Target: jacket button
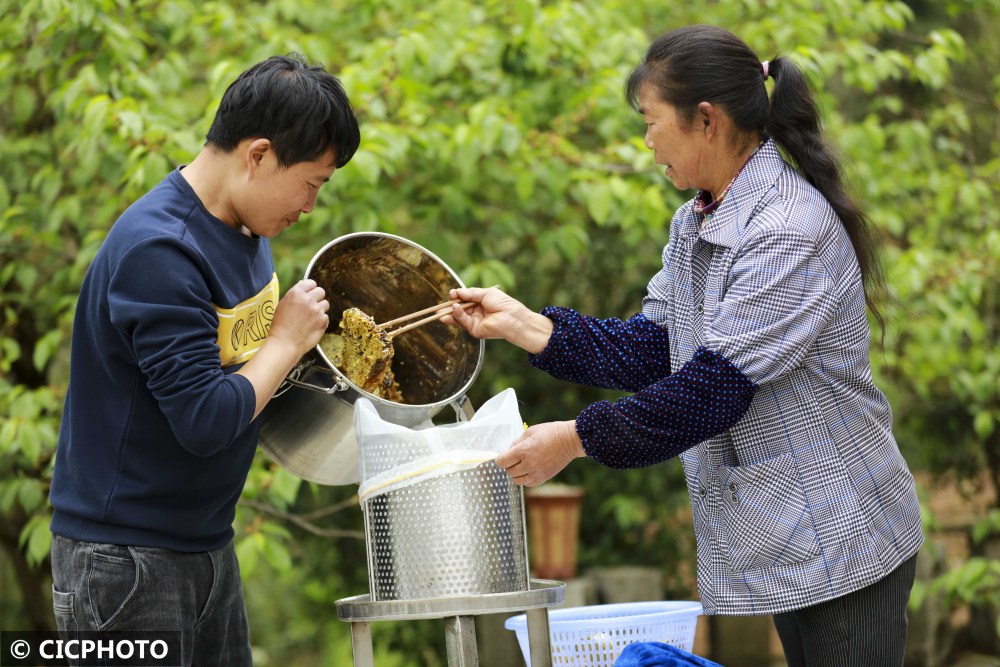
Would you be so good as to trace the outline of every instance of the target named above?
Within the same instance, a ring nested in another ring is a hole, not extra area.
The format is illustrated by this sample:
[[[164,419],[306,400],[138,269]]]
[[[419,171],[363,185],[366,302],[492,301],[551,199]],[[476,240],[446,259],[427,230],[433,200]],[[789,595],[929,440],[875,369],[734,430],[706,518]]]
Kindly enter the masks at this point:
[[[734,493],[738,490],[736,483],[730,483],[728,487],[729,490]]]
[[[696,309],[698,313],[703,313],[704,309],[704,308],[703,304],[699,303],[698,305],[697,303]]]
[[[738,496],[735,492],[731,495],[731,499],[734,504],[738,504],[740,501]]]
[[[704,486],[700,486],[699,488],[699,492],[700,496],[704,497],[707,495],[707,491]]]

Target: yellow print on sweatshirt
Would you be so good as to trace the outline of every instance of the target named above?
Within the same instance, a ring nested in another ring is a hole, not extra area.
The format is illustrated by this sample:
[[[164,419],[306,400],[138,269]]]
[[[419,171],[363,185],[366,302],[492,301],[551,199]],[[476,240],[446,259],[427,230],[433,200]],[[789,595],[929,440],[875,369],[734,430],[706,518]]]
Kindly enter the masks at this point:
[[[231,308],[223,308],[213,304],[219,318],[217,343],[220,349],[221,365],[225,367],[246,362],[257,352],[267,337],[279,296],[279,286],[276,272],[269,283],[256,295]]]

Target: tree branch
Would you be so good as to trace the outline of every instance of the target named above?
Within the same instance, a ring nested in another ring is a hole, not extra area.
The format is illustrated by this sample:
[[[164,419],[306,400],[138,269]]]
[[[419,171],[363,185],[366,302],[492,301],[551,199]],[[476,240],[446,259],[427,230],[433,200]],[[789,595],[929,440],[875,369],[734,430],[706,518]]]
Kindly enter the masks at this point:
[[[354,495],[349,498],[337,503],[309,512],[297,515],[309,521],[331,515],[353,506],[357,506],[359,503],[358,495]]]
[[[364,535],[361,531],[351,530],[322,528],[309,520],[328,515],[346,508],[357,503],[356,496],[349,501],[345,501],[307,514],[295,514],[279,510],[271,505],[254,500],[244,498],[240,500],[239,504],[264,514],[270,515],[291,523],[313,534],[323,537],[364,539]]]

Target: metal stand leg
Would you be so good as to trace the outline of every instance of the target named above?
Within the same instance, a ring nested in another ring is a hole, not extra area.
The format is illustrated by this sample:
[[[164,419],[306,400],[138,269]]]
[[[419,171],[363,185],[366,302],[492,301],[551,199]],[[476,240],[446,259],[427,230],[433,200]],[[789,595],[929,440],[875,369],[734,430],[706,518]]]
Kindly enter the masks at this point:
[[[532,667],[551,667],[552,661],[548,612],[547,608],[528,609],[526,613],[528,630],[529,646]]]
[[[369,622],[351,622],[352,647],[353,651],[353,661],[354,667],[374,667],[374,662],[371,630]]]
[[[420,619],[441,618],[445,624],[448,667],[479,667],[478,650],[474,617],[485,614],[514,613],[526,609],[532,667],[552,667],[552,661],[547,607],[564,602],[565,583],[547,580],[531,580],[532,587],[527,590],[502,593],[407,600],[391,600],[373,601],[368,594],[336,601],[339,618],[351,624],[354,667],[375,667],[370,622],[380,620]]]
[[[444,618],[447,653],[447,659],[448,667],[478,667],[478,653],[474,620],[474,616],[454,616]]]

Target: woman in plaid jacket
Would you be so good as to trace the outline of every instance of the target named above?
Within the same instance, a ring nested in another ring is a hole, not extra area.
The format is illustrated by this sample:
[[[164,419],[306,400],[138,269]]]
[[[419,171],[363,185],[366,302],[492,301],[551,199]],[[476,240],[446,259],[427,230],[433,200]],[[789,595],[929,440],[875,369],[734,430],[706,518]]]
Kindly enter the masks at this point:
[[[700,596],[707,614],[773,614],[789,666],[902,666],[906,635],[906,606],[923,537],[914,481],[893,437],[890,407],[870,376],[868,309],[882,322],[871,300],[881,281],[873,234],[864,213],[845,191],[838,163],[821,134],[819,114],[803,74],[785,57],[762,63],[745,43],[719,27],[693,26],[670,32],[655,40],[626,82],[627,99],[647,122],[645,141],[675,186],[699,192],[674,215],[661,271],[651,279],[641,312],[627,320],[590,318],[567,308],[547,307],[537,314],[497,289],[459,289],[452,295],[480,304],[471,314],[455,307],[451,318],[478,338],[502,338],[528,351],[531,364],[568,381],[635,392],[615,402],[601,401],[585,408],[574,420],[533,426],[496,461],[520,484],[536,485],[555,475],[574,458],[586,456],[614,468],[647,466],[680,455],[695,516]]]

